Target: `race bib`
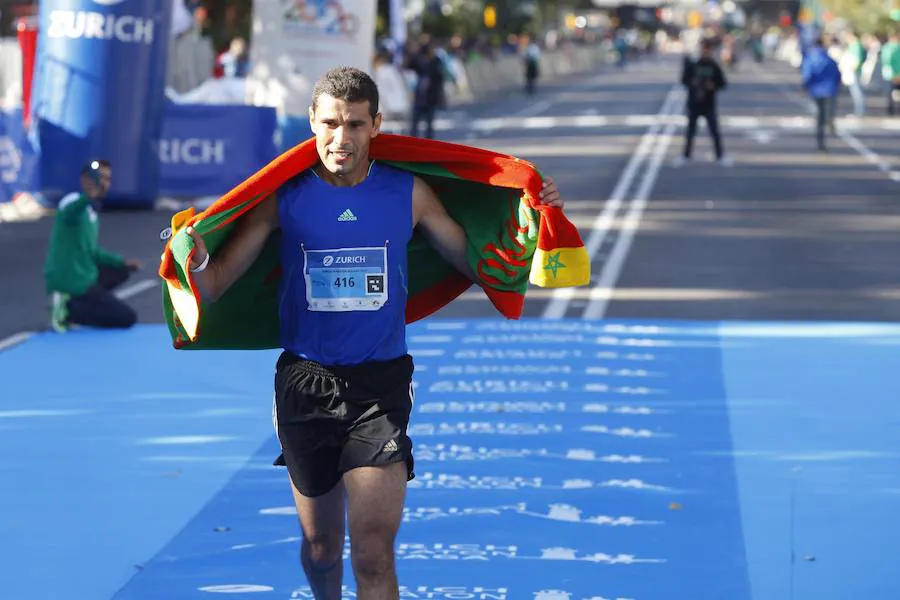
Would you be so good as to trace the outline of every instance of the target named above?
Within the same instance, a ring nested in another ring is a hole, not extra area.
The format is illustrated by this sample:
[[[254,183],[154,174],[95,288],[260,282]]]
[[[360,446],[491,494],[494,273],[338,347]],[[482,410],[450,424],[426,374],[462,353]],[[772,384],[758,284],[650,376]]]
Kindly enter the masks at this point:
[[[355,248],[324,250],[308,250],[302,248],[304,256],[304,274],[306,285],[306,296],[309,310],[331,312],[360,311],[371,311],[378,310],[388,301],[387,272],[387,246],[371,248]]]

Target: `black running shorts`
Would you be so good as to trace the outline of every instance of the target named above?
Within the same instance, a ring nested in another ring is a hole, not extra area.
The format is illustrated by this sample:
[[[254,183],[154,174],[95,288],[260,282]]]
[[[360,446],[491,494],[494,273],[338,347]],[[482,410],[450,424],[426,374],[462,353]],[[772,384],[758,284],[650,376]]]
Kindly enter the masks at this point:
[[[350,469],[367,466],[379,466],[406,461],[408,481],[414,478],[412,443],[406,432],[413,403],[412,377],[414,363],[408,354],[390,361],[370,362],[353,366],[326,367],[284,351],[276,365],[273,417],[282,452],[274,464],[287,467],[291,480],[302,495],[312,497],[323,495],[332,489]]]

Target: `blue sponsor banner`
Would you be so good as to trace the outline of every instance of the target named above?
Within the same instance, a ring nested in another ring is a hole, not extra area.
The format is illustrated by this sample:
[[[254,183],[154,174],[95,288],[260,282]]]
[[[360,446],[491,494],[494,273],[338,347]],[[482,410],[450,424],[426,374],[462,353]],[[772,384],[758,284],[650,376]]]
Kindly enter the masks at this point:
[[[38,154],[31,142],[23,122],[23,116],[21,108],[9,111],[0,111],[0,202],[7,202],[12,200],[17,193],[35,191],[37,184],[37,174]]]
[[[39,16],[39,34],[33,99],[33,109],[41,146],[41,180],[45,196],[52,201],[78,187],[80,167],[89,159],[98,157],[113,160],[113,176],[108,205],[151,206],[158,194],[159,168],[156,151],[163,123],[164,91],[170,35],[172,3],[168,0],[41,0]]]
[[[282,117],[279,121],[279,126],[281,139],[280,150],[283,152],[305,141],[314,135],[309,122],[308,116],[288,116]]]
[[[275,158],[278,151],[276,144],[277,118],[275,108],[238,106],[182,105],[169,103],[166,107],[163,131],[159,146],[160,179],[159,190],[161,195],[184,197],[219,195],[224,194]]]

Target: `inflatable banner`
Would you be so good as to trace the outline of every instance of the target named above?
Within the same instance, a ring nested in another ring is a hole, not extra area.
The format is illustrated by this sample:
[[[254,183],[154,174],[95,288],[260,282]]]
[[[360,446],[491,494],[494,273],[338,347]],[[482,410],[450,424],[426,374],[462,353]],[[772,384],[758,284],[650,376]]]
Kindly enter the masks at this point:
[[[52,202],[78,187],[79,169],[86,160],[95,156],[113,161],[113,179],[108,202],[112,205],[150,206],[156,198],[158,189],[157,147],[162,126],[166,69],[172,19],[172,0],[41,0],[39,8],[39,31],[37,61],[33,95],[32,123],[37,126],[41,153],[41,183],[44,196]]]
[[[372,0],[255,0],[253,4],[253,40],[250,57],[251,69],[249,77],[252,104],[276,107],[282,124],[282,147],[290,147],[309,137],[308,112],[313,84],[331,68],[339,66],[353,66],[371,72],[374,49],[376,3]]]
[[[8,111],[0,109],[0,203],[13,200],[16,194],[23,192],[30,192],[36,190],[38,155],[34,150],[27,134],[23,121],[23,112],[19,109]]]

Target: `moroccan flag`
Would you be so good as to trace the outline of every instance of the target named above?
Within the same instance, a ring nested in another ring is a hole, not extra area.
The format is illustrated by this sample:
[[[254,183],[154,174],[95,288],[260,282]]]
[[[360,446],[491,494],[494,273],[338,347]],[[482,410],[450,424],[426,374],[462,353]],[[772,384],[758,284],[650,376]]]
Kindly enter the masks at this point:
[[[464,228],[469,241],[468,260],[488,298],[500,313],[510,319],[520,318],[529,283],[546,288],[583,286],[590,282],[590,260],[579,233],[560,208],[538,205],[543,178],[534,165],[515,157],[450,143],[382,133],[371,142],[370,158],[414,173],[431,185],[451,216]],[[273,233],[257,260],[233,286],[214,303],[204,303],[189,271],[194,242],[184,229],[191,225],[201,235],[213,258],[242,216],[296,174],[315,165],[319,159],[313,138],[287,151],[197,215],[192,207],[174,215],[159,272],[164,281],[163,300],[166,320],[176,349],[279,349],[278,286],[281,277],[278,232]],[[444,307],[473,284],[439,255],[419,232],[415,232],[408,246],[409,276],[407,323],[417,321]]]

